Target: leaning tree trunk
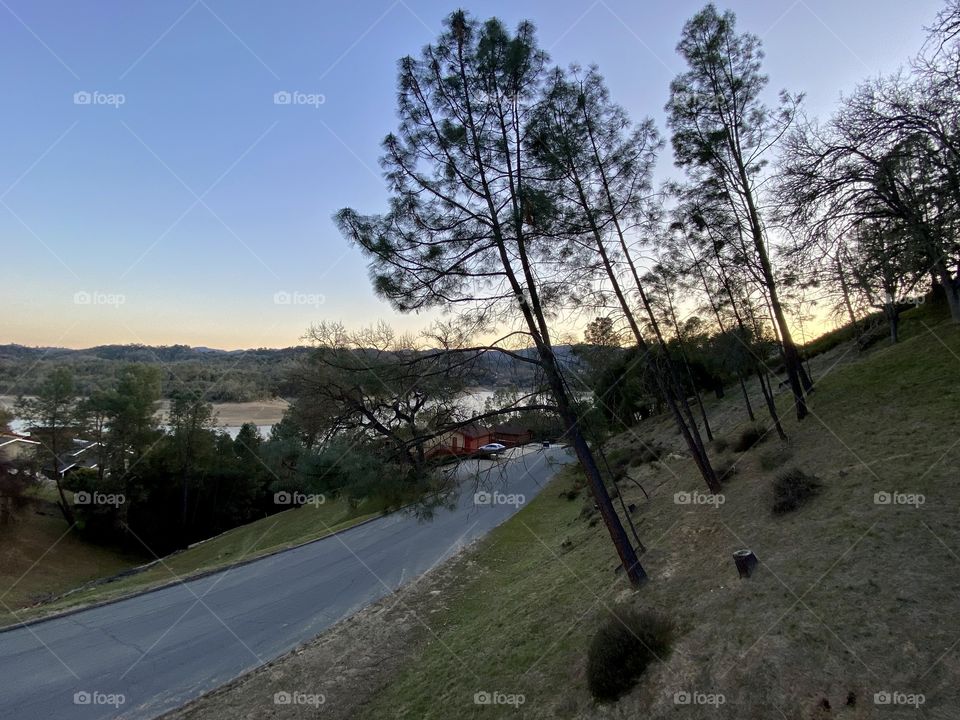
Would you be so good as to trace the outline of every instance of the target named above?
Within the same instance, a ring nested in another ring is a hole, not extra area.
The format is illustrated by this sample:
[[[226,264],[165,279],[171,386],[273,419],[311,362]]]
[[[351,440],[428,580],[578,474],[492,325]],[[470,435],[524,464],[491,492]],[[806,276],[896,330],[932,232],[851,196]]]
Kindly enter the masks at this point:
[[[638,586],[645,582],[647,577],[614,507],[595,459],[579,425],[579,419],[573,407],[551,345],[547,325],[522,237],[518,232],[517,244],[522,269],[529,293],[525,294],[507,252],[499,226],[494,229],[501,261],[512,289],[520,301],[520,309],[535,344],[547,382],[554,397],[561,420],[583,470],[595,502],[611,537],[626,574],[632,585]],[[492,201],[488,198],[492,218],[497,216]]]
[[[629,581],[636,587],[646,581],[647,576],[629,540],[604,483],[598,466],[579,425],[579,420],[572,406],[552,350],[549,346],[543,346],[543,356],[545,373],[569,439],[584,471],[595,502],[607,527]]]
[[[836,260],[837,270],[839,280],[843,297],[844,305],[854,332],[854,336],[859,339],[861,332],[852,304],[850,297],[850,290],[844,274],[838,253]]]
[[[742,392],[748,416],[751,422],[755,421],[755,416],[746,386],[742,372],[738,370],[737,373],[739,382]]]
[[[613,197],[606,168],[598,148],[592,120],[584,104],[582,110],[595,165],[603,190],[608,213],[615,229],[621,250],[631,272],[635,285],[660,345],[664,352],[669,376],[661,381],[659,371],[657,375],[664,398],[673,412],[680,431],[710,491],[716,493],[721,491],[720,483],[713,469],[685,394],[681,387],[654,314],[641,281],[620,220],[620,211]],[[639,330],[621,293],[618,297],[631,322],[631,326],[638,343],[642,343]],[[587,216],[595,233],[596,229],[592,213],[588,209]],[[583,197],[582,187],[577,184],[585,209],[590,207]],[[614,278],[609,269],[609,262],[605,261],[609,277]],[[600,252],[605,252],[598,234]],[[678,397],[672,397],[675,392]]]
[[[736,159],[750,218],[751,232],[775,319],[779,332],[788,379],[795,399],[798,420],[805,418],[808,412],[805,400],[805,391],[802,377],[805,373],[802,368],[796,346],[792,338],[783,308],[780,301],[768,254],[758,211],[755,204],[746,169],[743,165],[741,158],[737,154]]]
[[[781,440],[786,442],[788,438],[782,426],[776,406],[776,404],[772,389],[773,388],[769,386],[765,371],[759,367],[757,369],[757,376],[760,383],[761,389],[767,405],[769,413],[774,422],[775,427]]]
[[[721,492],[722,488],[711,465],[685,397],[681,398],[686,408],[686,419],[675,396],[677,380],[659,329],[655,326],[658,341],[666,356],[668,365],[669,377],[664,378],[664,374],[656,365],[656,359],[649,350],[613,265],[599,229],[585,196],[578,176],[574,172],[574,178],[586,216],[597,245],[598,252],[614,293],[627,321],[639,349],[644,353],[658,388],[658,394],[668,404],[678,429],[709,490],[714,493]],[[619,235],[621,247],[626,251],[626,258],[630,266],[642,300],[650,317],[655,320],[624,240],[617,217],[613,215],[613,221]]]
[[[695,394],[697,403],[700,411],[708,441],[713,441],[714,437],[709,422],[708,416],[703,403],[700,391],[695,382],[686,351],[682,335],[670,294],[666,293],[669,306],[670,315],[676,336],[678,346],[690,385]]]

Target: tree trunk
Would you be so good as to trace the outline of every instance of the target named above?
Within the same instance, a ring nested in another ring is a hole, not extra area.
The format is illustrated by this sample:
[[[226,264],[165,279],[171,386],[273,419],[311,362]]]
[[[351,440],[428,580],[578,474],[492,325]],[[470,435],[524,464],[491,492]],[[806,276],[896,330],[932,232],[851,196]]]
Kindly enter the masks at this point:
[[[60,471],[59,445],[57,437],[58,433],[56,425],[57,421],[55,418],[51,426],[51,452],[53,456],[53,472],[55,485],[58,493],[60,510],[66,522],[71,526],[75,524],[75,517],[71,507],[67,501],[62,484],[62,479]]]
[[[805,401],[804,384],[801,375],[806,375],[801,366],[797,348],[792,338],[780,300],[767,251],[762,227],[751,189],[749,179],[741,158],[737,154],[736,159],[750,218],[751,232],[763,275],[777,327],[779,331],[785,364],[791,388],[795,400],[798,421],[804,419],[808,413]]]
[[[761,389],[767,405],[769,413],[774,422],[775,427],[781,440],[786,442],[788,438],[781,424],[772,390],[767,384],[764,371],[758,367],[757,370],[757,376],[760,383]]]
[[[899,309],[894,301],[894,303],[885,303],[883,310],[888,322],[892,344],[896,344],[898,341],[899,319]]]
[[[670,318],[673,323],[678,346],[690,385],[695,394],[697,403],[699,407],[708,441],[713,441],[714,437],[709,422],[699,389],[697,387],[691,370],[682,335],[669,291],[667,297],[670,313]]]
[[[647,580],[647,576],[626,533],[609,495],[594,457],[579,426],[578,420],[573,411],[562,379],[556,366],[551,349],[546,348],[545,371],[562,419],[566,428],[566,434],[572,445],[586,476],[594,500],[607,527],[624,569],[632,585],[639,586]]]
[[[944,292],[950,312],[952,320],[956,322],[960,322],[960,281],[954,278],[947,267],[945,262],[941,258],[934,268],[937,277],[938,283],[942,288]]]
[[[742,373],[738,371],[738,379],[742,391],[745,404],[749,419],[751,422],[755,421],[755,416],[749,397],[744,378]]]
[[[631,584],[638,586],[646,580],[646,574],[614,508],[593,455],[580,429],[551,346],[549,331],[537,290],[537,282],[527,255],[522,215],[519,211],[522,173],[519,165],[515,168],[508,162],[510,198],[514,206],[514,225],[517,253],[508,252],[502,225],[499,219],[500,210],[490,187],[469,93],[467,93],[465,111],[471,146],[472,161],[478,172],[480,191],[486,204],[501,265],[510,288],[519,301],[521,314],[535,344],[542,367],[558,408],[559,414],[585,474],[592,493]],[[470,87],[463,55],[463,40],[458,38],[457,49],[458,74],[464,87]],[[514,265],[518,257],[529,296],[525,294]],[[504,142],[509,148],[509,139],[504,128]]]
[[[55,482],[59,498],[59,504],[63,517],[67,523],[72,526],[75,522],[75,517],[71,507],[67,501],[58,472],[55,471],[57,475]]]
[[[638,346],[645,355],[658,387],[658,393],[667,403],[671,410],[678,429],[710,491],[716,493],[721,492],[722,488],[711,465],[688,407],[686,413],[693,425],[693,433],[673,396],[677,383],[665,344],[657,326],[625,240],[619,228],[619,221],[613,216],[614,223],[620,239],[620,245],[631,268],[634,280],[648,314],[654,324],[659,345],[666,357],[670,374],[669,380],[664,378],[660,368],[656,367],[656,358],[650,353],[614,268],[582,189],[579,178],[574,177],[586,215],[597,244],[597,248],[612,287]]]
[[[713,441],[714,437],[712,431],[701,395],[698,389],[694,388],[696,398],[701,414],[703,420],[704,426],[708,441]]]
[[[847,313],[856,338],[860,338],[860,328],[855,315],[850,298],[850,291],[842,267],[838,253],[836,260],[837,270],[843,296],[844,304]]]

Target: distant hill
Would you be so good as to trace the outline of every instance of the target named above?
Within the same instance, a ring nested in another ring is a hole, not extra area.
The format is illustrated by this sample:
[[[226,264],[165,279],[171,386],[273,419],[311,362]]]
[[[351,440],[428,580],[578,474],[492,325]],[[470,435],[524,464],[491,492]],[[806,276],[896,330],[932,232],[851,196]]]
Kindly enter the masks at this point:
[[[36,347],[9,344],[0,346],[0,394],[32,394],[51,366],[68,366],[74,371],[80,394],[86,394],[98,388],[109,386],[121,366],[130,363],[144,363],[159,366],[163,374],[163,391],[166,396],[173,387],[181,384],[203,386],[207,399],[213,402],[242,402],[289,395],[290,388],[286,386],[287,372],[294,364],[310,352],[308,347],[294,347],[279,349],[263,348],[231,351],[187,346],[106,345],[83,349]]]
[[[120,367],[128,363],[144,363],[158,366],[163,374],[163,390],[165,397],[179,384],[202,387],[206,398],[212,402],[245,402],[276,397],[294,397],[295,390],[288,381],[289,371],[312,350],[304,346],[275,349],[222,350],[209,347],[125,345],[105,345],[82,349],[51,347],[31,347],[15,344],[0,345],[0,395],[34,394],[47,371],[54,366],[68,366],[74,373],[80,395],[111,385]],[[468,383],[482,388],[513,385],[528,387],[535,382],[534,367],[498,353],[488,353],[476,363]],[[561,363],[577,365],[577,359],[571,346],[558,346],[555,350]],[[523,350],[517,354],[533,356],[534,350]]]

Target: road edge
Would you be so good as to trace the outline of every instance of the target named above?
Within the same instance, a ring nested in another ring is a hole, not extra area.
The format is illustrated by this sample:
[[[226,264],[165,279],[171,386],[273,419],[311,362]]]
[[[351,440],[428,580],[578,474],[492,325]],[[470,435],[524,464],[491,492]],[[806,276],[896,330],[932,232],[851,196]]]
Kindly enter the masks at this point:
[[[0,635],[12,631],[42,623],[59,619],[83,612],[114,604],[205,578],[313,544],[323,541],[373,522],[393,515],[408,508],[413,504],[409,504],[389,513],[374,516],[314,539],[261,555],[240,560],[230,564],[184,576],[156,586],[130,592],[119,596],[69,608],[38,617],[16,622],[12,624],[0,627]],[[152,565],[163,560],[162,558],[147,564]]]

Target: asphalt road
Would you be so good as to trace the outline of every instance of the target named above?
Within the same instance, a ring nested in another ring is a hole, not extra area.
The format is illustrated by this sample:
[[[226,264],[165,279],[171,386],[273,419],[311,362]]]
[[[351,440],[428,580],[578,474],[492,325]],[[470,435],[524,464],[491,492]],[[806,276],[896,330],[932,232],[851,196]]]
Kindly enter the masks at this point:
[[[507,519],[519,508],[517,501],[531,499],[570,455],[558,447],[502,459],[498,464],[471,461],[463,465],[474,477],[466,477],[455,508],[439,510],[430,521],[421,521],[405,511],[381,518],[320,541],[203,578],[86,611],[0,633],[0,718],[24,719],[153,718],[227,682],[309,640],[328,627],[414,579]],[[476,503],[474,483],[478,476],[485,496]]]

